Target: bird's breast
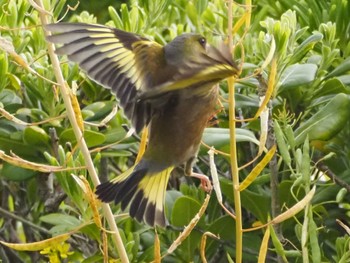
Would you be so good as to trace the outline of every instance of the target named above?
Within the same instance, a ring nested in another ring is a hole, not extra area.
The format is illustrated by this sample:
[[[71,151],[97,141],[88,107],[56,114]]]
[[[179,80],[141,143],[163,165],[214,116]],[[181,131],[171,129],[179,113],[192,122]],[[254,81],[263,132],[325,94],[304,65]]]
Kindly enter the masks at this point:
[[[152,119],[150,125],[150,134],[148,146],[144,157],[162,162],[166,165],[180,165],[196,155],[201,141],[203,131],[214,111],[217,99],[218,92],[217,87],[203,87],[202,90],[194,90],[190,88],[170,93],[167,101]]]

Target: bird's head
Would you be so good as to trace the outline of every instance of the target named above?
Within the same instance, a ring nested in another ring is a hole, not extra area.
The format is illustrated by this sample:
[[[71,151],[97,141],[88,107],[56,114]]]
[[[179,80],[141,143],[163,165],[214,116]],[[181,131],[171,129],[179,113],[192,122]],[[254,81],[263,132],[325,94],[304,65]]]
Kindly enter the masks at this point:
[[[227,46],[222,46],[220,50],[215,47],[208,44],[206,38],[199,34],[191,33],[186,33],[176,37],[169,43],[164,47],[165,57],[168,64],[174,66],[178,68],[189,69],[202,68],[209,67],[217,65],[227,65],[228,67],[237,68],[237,67],[233,61],[231,53],[229,51]]]
[[[205,38],[199,34],[190,33],[186,33],[178,36],[165,46],[165,56],[169,64],[173,64],[179,66],[179,64],[185,63],[191,60],[197,60],[201,57],[207,52],[208,45]]]

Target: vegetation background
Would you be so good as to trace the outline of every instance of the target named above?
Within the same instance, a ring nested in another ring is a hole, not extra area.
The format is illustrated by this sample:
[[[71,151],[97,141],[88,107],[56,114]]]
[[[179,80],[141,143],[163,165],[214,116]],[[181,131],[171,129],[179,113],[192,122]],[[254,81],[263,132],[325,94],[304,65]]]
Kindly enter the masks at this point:
[[[165,262],[350,262],[349,198],[350,186],[350,40],[350,4],[345,0],[262,0],[258,1],[237,1],[232,5],[233,19],[233,55],[242,68],[241,76],[235,83],[235,104],[230,96],[230,84],[222,83],[220,89],[222,108],[218,107],[218,114],[204,134],[198,162],[195,169],[210,176],[210,162],[207,144],[216,148],[215,163],[219,175],[224,207],[230,212],[236,211],[236,220],[221,207],[213,191],[204,214],[185,240],[171,254],[168,250],[201,207],[205,207],[205,194],[198,186],[198,182],[181,176],[181,170],[172,177],[166,199],[166,210],[170,226],[166,229],[154,229],[131,219],[116,206],[111,205],[124,246],[130,262],[160,262],[159,254]],[[79,148],[66,112],[67,107],[56,85],[49,81],[56,81],[38,11],[27,0],[0,0],[0,106],[2,118],[0,118],[0,241],[7,242],[0,245],[0,259],[4,262],[120,262],[119,255],[110,234],[102,230],[109,227],[94,209],[100,206],[91,194],[94,184],[85,168],[86,160]],[[140,34],[164,44],[183,32],[201,32],[213,45],[227,38],[230,20],[228,14],[229,1],[217,0],[177,0],[89,1],[43,0],[45,9],[52,12],[52,21],[62,20],[74,22],[101,23]],[[130,124],[120,109],[107,124],[97,126],[118,104],[111,93],[92,81],[74,64],[61,57],[61,68],[68,85],[77,88],[75,92],[85,124],[84,136],[101,180],[112,178],[132,165],[138,153],[140,138],[136,136],[125,138]],[[244,120],[254,116],[259,108],[259,97],[267,91],[272,97],[267,105],[269,114],[268,131],[260,119]],[[268,136],[267,147],[269,151],[277,141],[278,149],[274,156],[272,151],[259,155],[263,135]],[[250,177],[247,189],[237,191],[235,177],[241,181]],[[236,130],[230,125],[228,109],[235,106]],[[236,135],[236,155],[232,150],[232,130]],[[54,171],[46,164],[70,169]],[[90,189],[78,175],[88,180]],[[25,243],[24,247],[7,243]],[[237,162],[239,172],[232,170]],[[269,222],[268,226],[252,229]],[[254,164],[243,166],[252,160]]]

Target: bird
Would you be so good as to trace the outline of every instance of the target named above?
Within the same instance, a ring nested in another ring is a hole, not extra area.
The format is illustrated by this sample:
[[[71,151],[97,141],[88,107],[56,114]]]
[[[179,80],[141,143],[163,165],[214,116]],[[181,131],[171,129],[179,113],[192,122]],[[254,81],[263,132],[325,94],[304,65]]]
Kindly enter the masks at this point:
[[[137,34],[98,24],[72,23],[62,22],[45,26],[52,33],[47,38],[50,42],[62,45],[55,50],[58,55],[67,55],[68,59],[79,64],[89,77],[114,93],[121,107],[137,133],[148,127],[149,133],[147,147],[140,161],[114,179],[97,185],[95,193],[102,202],[120,204],[123,211],[129,208],[129,216],[154,227],[165,227],[169,224],[164,214],[165,197],[168,181],[173,169],[183,165],[184,174],[199,178],[203,187],[208,190],[211,186],[209,179],[204,175],[193,172],[203,132],[210,118],[214,115],[219,93],[217,84],[226,78],[239,76],[239,68],[228,49],[223,47],[220,49],[208,44],[206,38],[196,33],[183,33],[165,45],[163,45]]]

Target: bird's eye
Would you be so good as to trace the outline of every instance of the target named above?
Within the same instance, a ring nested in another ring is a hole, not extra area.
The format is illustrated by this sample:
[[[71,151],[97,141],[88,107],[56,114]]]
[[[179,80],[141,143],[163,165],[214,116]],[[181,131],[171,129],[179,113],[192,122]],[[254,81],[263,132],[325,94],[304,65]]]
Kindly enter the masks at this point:
[[[206,39],[204,37],[200,37],[202,38],[199,38],[198,42],[202,45],[203,48],[206,48]]]

